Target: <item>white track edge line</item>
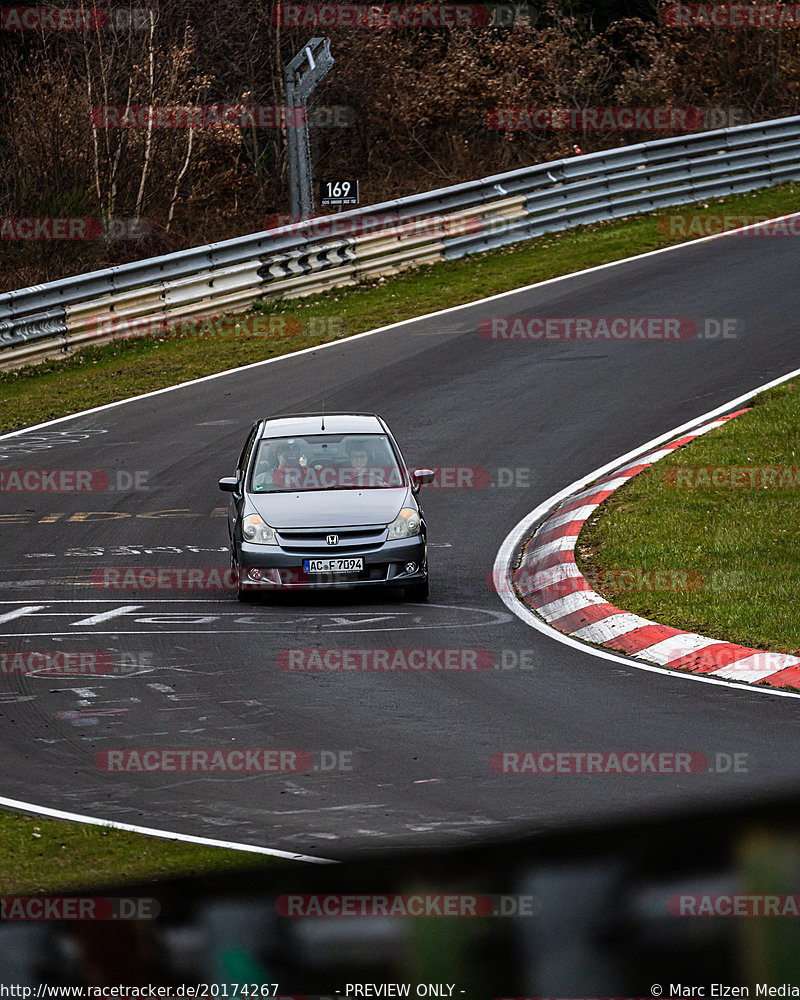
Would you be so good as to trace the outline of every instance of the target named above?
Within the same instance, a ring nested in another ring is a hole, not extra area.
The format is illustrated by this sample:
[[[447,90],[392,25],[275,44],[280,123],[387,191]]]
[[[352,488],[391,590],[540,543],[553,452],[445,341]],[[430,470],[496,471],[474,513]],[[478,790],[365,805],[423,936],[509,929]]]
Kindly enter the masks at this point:
[[[51,818],[83,823],[89,825],[110,827],[118,830],[136,833],[152,837],[211,847],[235,850],[245,853],[254,853],[267,855],[289,860],[320,864],[338,864],[334,860],[300,854],[252,845],[160,830],[128,823],[106,820],[49,807],[36,806],[25,802],[0,796],[0,807],[15,809]]]

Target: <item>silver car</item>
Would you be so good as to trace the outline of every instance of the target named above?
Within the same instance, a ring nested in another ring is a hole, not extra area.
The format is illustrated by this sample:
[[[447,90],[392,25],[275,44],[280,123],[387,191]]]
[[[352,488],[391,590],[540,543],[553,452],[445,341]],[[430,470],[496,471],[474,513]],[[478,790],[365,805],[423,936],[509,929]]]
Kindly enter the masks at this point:
[[[239,600],[248,600],[258,594],[312,588],[378,586],[402,587],[404,598],[423,602],[429,595],[426,529],[423,513],[417,498],[420,488],[434,479],[434,471],[425,468],[409,472],[397,444],[384,421],[375,414],[328,413],[278,416],[261,420],[252,427],[238,461],[235,476],[219,479],[219,489],[231,493],[228,521],[231,550],[231,566],[237,578]]]

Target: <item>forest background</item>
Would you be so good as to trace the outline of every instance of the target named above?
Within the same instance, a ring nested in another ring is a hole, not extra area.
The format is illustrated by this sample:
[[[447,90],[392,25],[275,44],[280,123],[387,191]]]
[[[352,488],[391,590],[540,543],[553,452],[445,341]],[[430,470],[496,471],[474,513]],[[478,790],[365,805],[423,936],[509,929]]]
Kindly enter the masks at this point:
[[[100,2],[96,27],[85,30],[0,30],[0,291],[259,231],[288,220],[289,194],[285,129],[248,127],[101,128],[91,110],[100,106],[285,105],[283,67],[314,35],[330,36],[335,65],[312,97],[310,130],[315,177],[358,179],[362,206],[573,154],[575,143],[585,152],[679,134],[669,130],[497,129],[491,115],[497,108],[699,108],[700,129],[797,114],[800,91],[800,27],[673,27],[663,5],[644,0],[550,0],[506,27],[292,27],[281,24],[276,5],[259,0],[153,0],[144,5],[121,7]],[[98,219],[87,239],[58,239],[44,227],[38,239],[20,238],[19,219]]]

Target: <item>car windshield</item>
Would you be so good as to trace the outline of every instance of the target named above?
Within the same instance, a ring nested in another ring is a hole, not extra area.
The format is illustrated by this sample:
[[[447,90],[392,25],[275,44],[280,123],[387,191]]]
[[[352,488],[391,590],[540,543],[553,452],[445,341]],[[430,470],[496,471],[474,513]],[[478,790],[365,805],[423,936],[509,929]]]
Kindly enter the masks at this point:
[[[266,438],[261,441],[252,464],[250,491],[254,493],[265,493],[339,489],[392,488],[404,485],[404,476],[387,436],[379,434],[316,434],[306,436]]]

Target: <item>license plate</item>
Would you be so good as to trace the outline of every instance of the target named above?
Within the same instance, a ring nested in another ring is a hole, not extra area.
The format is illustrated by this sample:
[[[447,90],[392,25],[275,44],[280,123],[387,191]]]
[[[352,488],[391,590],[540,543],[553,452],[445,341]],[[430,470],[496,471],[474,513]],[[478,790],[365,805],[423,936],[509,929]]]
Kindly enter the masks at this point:
[[[307,574],[323,573],[343,573],[358,572],[363,570],[363,558],[341,558],[311,559],[304,560],[303,566],[304,570]]]

